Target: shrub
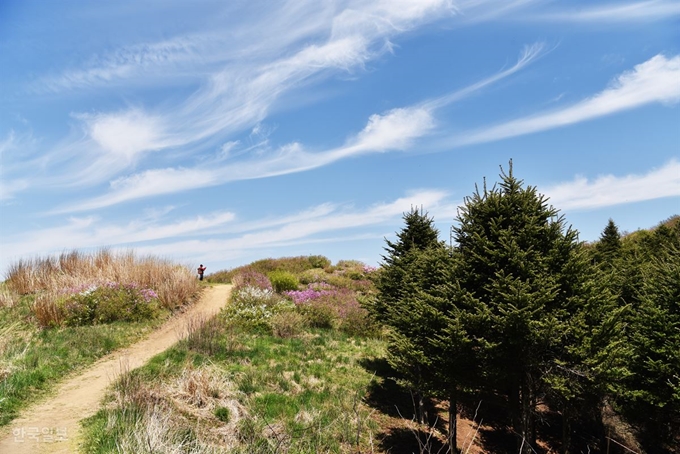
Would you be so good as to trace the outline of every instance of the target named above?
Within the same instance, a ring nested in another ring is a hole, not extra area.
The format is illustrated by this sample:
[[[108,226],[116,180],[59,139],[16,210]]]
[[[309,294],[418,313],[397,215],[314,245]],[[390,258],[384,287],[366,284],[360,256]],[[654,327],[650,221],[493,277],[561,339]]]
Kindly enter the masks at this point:
[[[344,274],[329,274],[324,278],[323,282],[328,284],[336,288],[342,288],[365,294],[375,292],[375,287],[372,281],[365,278],[354,280],[348,277]]]
[[[327,258],[325,256],[319,255],[312,255],[314,256],[309,256],[308,259],[309,263],[312,268],[323,268],[327,267],[331,265],[331,261]]]
[[[377,269],[379,268],[368,265],[364,265],[363,268],[363,272],[366,274],[371,274],[379,270]]]
[[[273,316],[270,323],[272,328],[272,332],[275,336],[283,338],[290,338],[298,336],[303,331],[307,324],[306,318],[301,314],[295,311],[290,310],[288,311],[281,311]]]
[[[329,274],[324,271],[324,269],[318,268],[307,270],[299,275],[299,280],[301,284],[306,285],[317,282],[325,282],[328,278]]]
[[[274,271],[269,274],[269,279],[275,291],[279,293],[289,291],[298,290],[299,282],[296,276],[289,272],[283,271]]]
[[[351,306],[346,309],[340,328],[341,330],[349,335],[354,336],[377,337],[380,333],[380,327],[372,318],[365,308],[357,306]]]
[[[323,256],[307,256],[287,257],[275,259],[269,258],[256,261],[244,266],[232,269],[228,271],[219,271],[210,275],[209,280],[212,282],[232,282],[235,276],[242,273],[247,270],[256,271],[263,274],[268,274],[274,271],[286,271],[294,274],[298,274],[313,268],[323,268],[330,265],[330,260]]]
[[[263,289],[248,286],[232,291],[231,303],[227,308],[225,314],[227,319],[233,321],[240,322],[242,326],[256,330],[262,330],[268,332],[272,332],[271,317],[280,312],[294,309],[294,305],[290,302],[279,296],[270,289]]]
[[[306,317],[310,326],[321,328],[339,328],[351,334],[367,333],[373,329],[371,321],[366,310],[360,306],[355,292],[347,288],[337,288],[324,283],[309,284],[307,289],[300,291],[290,291],[285,293],[295,304],[301,314]]]
[[[364,278],[364,274],[360,271],[356,269],[350,269],[345,272],[345,276],[352,280],[360,280]]]
[[[63,309],[65,325],[73,326],[104,323],[108,323],[119,320],[126,321],[139,321],[155,317],[158,313],[158,296],[153,290],[141,288],[133,284],[123,285],[116,283],[109,283],[103,286],[92,286],[76,294],[72,294],[56,303]]]
[[[339,260],[336,265],[337,270],[338,269],[343,269],[356,268],[361,269],[365,266],[364,263],[356,260]]]
[[[264,290],[272,290],[272,284],[267,276],[251,268],[245,268],[244,270],[234,276],[232,280],[236,290],[248,287],[258,288]]]
[[[339,323],[336,313],[332,307],[320,301],[315,301],[298,306],[298,309],[305,318],[307,322],[311,327],[320,328],[335,328]]]

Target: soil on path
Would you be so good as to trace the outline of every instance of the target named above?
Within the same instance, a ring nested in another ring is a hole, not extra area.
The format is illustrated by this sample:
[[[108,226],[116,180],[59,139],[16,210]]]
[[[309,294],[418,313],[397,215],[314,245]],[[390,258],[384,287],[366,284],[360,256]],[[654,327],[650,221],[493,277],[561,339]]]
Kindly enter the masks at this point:
[[[52,453],[77,453],[79,421],[96,413],[108,386],[123,371],[132,370],[145,364],[148,360],[172,346],[185,335],[185,328],[188,321],[196,317],[208,317],[217,313],[225,304],[231,289],[231,285],[217,285],[206,290],[201,299],[184,312],[173,317],[160,328],[144,339],[124,349],[118,350],[104,357],[77,376],[73,377],[58,385],[55,396],[30,407],[25,411],[0,433],[0,454]],[[29,432],[35,435],[36,431],[52,431],[51,434],[38,433],[33,440],[29,436]],[[57,441],[57,436],[66,433],[66,441]],[[23,430],[24,437],[18,436],[16,441],[14,434]]]

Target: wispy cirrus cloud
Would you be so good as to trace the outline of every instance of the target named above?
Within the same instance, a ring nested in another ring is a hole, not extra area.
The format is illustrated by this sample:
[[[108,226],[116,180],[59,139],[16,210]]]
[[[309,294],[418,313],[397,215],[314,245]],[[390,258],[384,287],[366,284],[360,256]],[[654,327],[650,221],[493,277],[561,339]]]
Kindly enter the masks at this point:
[[[631,70],[623,73],[614,79],[608,88],[593,96],[570,106],[561,109],[521,118],[467,133],[463,133],[445,140],[440,146],[457,147],[500,140],[566,126],[640,107],[651,103],[676,104],[680,101],[680,55],[669,58],[660,53],[645,62],[637,65]]]
[[[367,207],[357,207],[346,204],[326,203],[308,208],[292,214],[236,222],[238,216],[231,211],[219,211],[209,215],[169,222],[164,222],[164,213],[170,210],[166,208],[148,217],[123,224],[112,223],[96,216],[70,217],[61,226],[27,231],[8,237],[2,258],[10,260],[37,254],[58,253],[64,250],[90,248],[105,246],[124,248],[134,245],[137,252],[144,254],[150,252],[167,256],[179,257],[185,255],[193,257],[205,257],[220,254],[224,257],[244,251],[267,247],[275,248],[294,242],[298,244],[317,241],[316,235],[341,232],[341,235],[351,235],[354,229],[373,227],[396,221],[413,206],[423,204],[430,209],[445,207],[450,211],[446,202],[448,192],[434,189],[421,189],[390,201],[376,203]],[[169,243],[162,240],[173,239]]]
[[[177,37],[167,40],[125,46],[105,54],[92,56],[79,67],[65,69],[59,73],[46,75],[31,84],[30,90],[37,93],[57,93],[74,90],[95,89],[105,86],[116,86],[122,84],[149,83],[148,78],[165,76],[167,84],[168,73],[174,78],[190,75],[189,65],[199,62],[200,55],[216,40],[217,36],[205,33]]]
[[[183,150],[184,155],[205,152],[205,142],[228,141],[237,133],[247,130],[265,119],[282,95],[338,73],[362,69],[366,63],[391,50],[391,39],[423,25],[454,14],[451,0],[387,0],[374,2],[344,1],[323,4],[311,1],[274,3],[264,12],[258,7],[250,14],[240,10],[250,21],[240,24],[226,17],[226,26],[199,33],[185,35],[154,43],[134,44],[93,59],[82,67],[42,79],[37,83],[46,90],[55,92],[79,89],[108,90],[117,85],[131,87],[137,83],[169,85],[178,77],[190,76],[197,87],[192,93],[179,100],[115,111],[101,111],[72,115],[80,124],[80,129],[62,140],[45,154],[46,172],[34,181],[35,186],[95,185],[112,178],[140,162],[150,151]]]
[[[215,166],[205,166],[193,168],[169,168],[148,170],[111,181],[109,193],[54,211],[58,213],[91,210],[105,207],[131,200],[213,186],[234,181],[263,178],[305,171],[320,167],[345,158],[369,152],[382,151],[406,148],[415,139],[420,137],[433,127],[433,121],[429,111],[419,108],[412,109],[394,109],[382,115],[372,115],[365,128],[343,146],[335,149],[319,152],[306,151],[300,143],[293,143],[282,146],[263,157]]]
[[[217,163],[195,168],[169,168],[148,170],[112,181],[109,193],[59,209],[55,212],[82,211],[101,208],[131,200],[228,183],[233,181],[263,178],[306,171],[328,165],[340,160],[370,153],[410,149],[415,141],[426,136],[436,129],[435,115],[437,110],[472,95],[480,90],[521,70],[546,52],[544,44],[534,44],[523,49],[517,62],[511,67],[462,89],[413,106],[392,109],[386,112],[370,116],[365,127],[337,148],[321,151],[309,150],[301,143],[289,143],[251,159],[222,163],[221,157]],[[231,142],[230,151],[238,144]]]
[[[523,18],[533,20],[565,22],[598,23],[637,22],[670,19],[680,15],[680,2],[671,0],[652,0],[637,2],[620,2],[575,9],[561,9],[553,12],[541,13],[530,13]]]
[[[16,193],[20,192],[28,188],[30,184],[28,179],[19,170],[23,169],[22,161],[24,160],[26,155],[31,156],[33,150],[36,146],[36,141],[31,133],[18,133],[11,129],[7,134],[5,138],[0,141],[0,202],[4,202],[13,199]],[[16,178],[16,174],[22,175]]]
[[[512,67],[498,72],[491,76],[481,80],[464,88],[423,103],[423,107],[432,110],[444,107],[461,100],[478,92],[484,88],[493,84],[518,72],[530,64],[550,51],[546,47],[545,43],[537,42],[523,48],[517,61]]]
[[[227,211],[223,211],[187,219],[182,219],[170,222],[164,222],[164,218],[151,217],[138,219],[124,224],[107,223],[98,216],[70,217],[63,224],[43,229],[34,229],[12,235],[3,246],[3,258],[10,259],[48,253],[57,253],[65,250],[94,248],[106,245],[124,245],[128,247],[134,244],[193,235],[231,223],[235,218],[235,213]]]
[[[546,188],[543,192],[550,197],[550,202],[561,209],[570,210],[586,210],[669,197],[680,197],[680,162],[673,160],[661,167],[650,171],[644,174],[637,174],[621,176],[603,175],[590,180],[584,177],[578,177],[571,181],[557,184]]]
[[[337,205],[324,205],[333,208],[317,216],[295,216],[287,222],[274,222],[275,229],[265,223],[251,222],[251,226],[265,227],[247,231],[240,235],[222,239],[208,238],[204,240],[192,239],[156,245],[143,246],[136,249],[142,253],[166,255],[171,253],[189,260],[218,260],[226,256],[241,256],[252,250],[275,249],[291,245],[300,245],[331,241],[343,241],[360,238],[382,238],[384,234],[382,229],[376,232],[375,228],[399,222],[402,215],[413,207],[423,205],[432,212],[437,211],[442,208],[448,213],[450,208],[446,201],[448,196],[447,191],[428,189],[411,192],[405,196],[389,202],[378,203],[365,208]],[[371,229],[373,233],[356,233],[362,229]]]

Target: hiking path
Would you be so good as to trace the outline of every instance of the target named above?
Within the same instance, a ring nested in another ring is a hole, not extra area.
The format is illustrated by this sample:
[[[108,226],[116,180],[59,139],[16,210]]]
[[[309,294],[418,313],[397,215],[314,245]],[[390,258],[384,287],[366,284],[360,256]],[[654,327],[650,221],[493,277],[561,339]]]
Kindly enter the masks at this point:
[[[0,453],[5,454],[56,453],[70,454],[78,451],[80,421],[96,413],[109,385],[122,373],[135,369],[143,365],[154,356],[166,350],[185,336],[187,323],[196,317],[209,317],[217,313],[226,303],[231,289],[231,285],[215,285],[205,290],[201,298],[186,310],[173,316],[159,328],[135,344],[108,354],[77,375],[69,378],[57,385],[56,391],[51,396],[28,407],[9,426],[0,429]]]

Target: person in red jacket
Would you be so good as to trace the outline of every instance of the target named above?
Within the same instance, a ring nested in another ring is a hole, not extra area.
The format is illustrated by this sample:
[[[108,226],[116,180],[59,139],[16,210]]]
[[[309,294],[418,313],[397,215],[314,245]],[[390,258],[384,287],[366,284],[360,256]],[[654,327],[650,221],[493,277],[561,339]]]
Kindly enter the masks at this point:
[[[202,281],[204,276],[204,272],[206,269],[207,268],[202,265],[204,264],[200,264],[197,271],[199,276],[199,280],[201,280]]]

